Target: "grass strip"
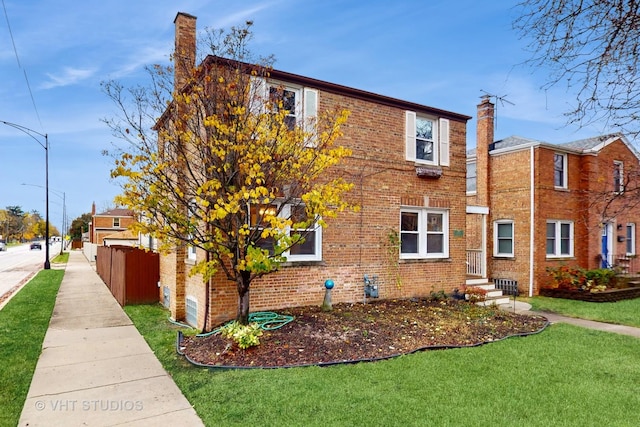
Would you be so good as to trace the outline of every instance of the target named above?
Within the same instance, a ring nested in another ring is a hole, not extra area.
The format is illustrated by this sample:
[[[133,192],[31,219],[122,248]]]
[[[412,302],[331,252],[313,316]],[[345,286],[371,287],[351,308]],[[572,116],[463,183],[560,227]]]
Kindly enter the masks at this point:
[[[600,303],[548,297],[537,296],[528,300],[534,310],[551,312],[571,317],[579,318],[636,327],[640,327],[640,298],[625,300],[614,302],[604,302]]]
[[[267,370],[214,371],[189,365],[175,353],[176,327],[167,321],[168,312],[158,305],[125,307],[126,311],[207,426],[264,425],[313,426],[341,425],[362,426],[449,426],[453,425],[502,426],[524,425],[531,426],[640,426],[640,365],[636,362],[640,349],[640,340],[631,337],[590,330],[564,324],[552,325],[540,334],[506,340],[475,348],[423,352],[386,361],[320,368],[316,367]]]
[[[58,290],[64,274],[64,270],[42,270],[27,283],[0,311],[0,409],[0,426],[17,426],[37,362],[42,350],[42,345],[53,310]]]

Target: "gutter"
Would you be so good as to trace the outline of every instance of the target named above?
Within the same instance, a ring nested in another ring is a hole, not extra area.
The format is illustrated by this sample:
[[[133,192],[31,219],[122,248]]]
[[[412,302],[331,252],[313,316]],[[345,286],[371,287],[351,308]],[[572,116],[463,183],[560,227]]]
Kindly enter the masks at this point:
[[[530,146],[530,250],[529,261],[530,265],[529,270],[529,297],[533,296],[534,263],[534,252],[535,246],[534,242],[535,224],[534,220],[535,208],[534,202],[535,198],[534,190],[535,176],[534,146]]]

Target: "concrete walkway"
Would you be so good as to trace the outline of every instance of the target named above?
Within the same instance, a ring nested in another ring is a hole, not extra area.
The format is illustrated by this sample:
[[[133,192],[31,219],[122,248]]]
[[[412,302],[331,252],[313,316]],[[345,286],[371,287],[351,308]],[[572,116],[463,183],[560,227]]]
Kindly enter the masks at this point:
[[[632,336],[635,337],[640,338],[640,328],[628,326],[612,324],[594,321],[569,317],[553,313],[545,312],[530,311],[531,309],[531,305],[527,303],[519,301],[512,301],[508,304],[504,304],[500,306],[503,309],[509,311],[514,311],[518,313],[542,315],[548,319],[550,323],[566,323],[586,328]]]
[[[203,426],[202,421],[162,366],[150,348],[81,252],[71,251],[64,278],[59,291],[50,324],[43,343],[43,350],[38,362],[18,426],[112,426],[116,425],[137,426],[165,425],[178,426]]]

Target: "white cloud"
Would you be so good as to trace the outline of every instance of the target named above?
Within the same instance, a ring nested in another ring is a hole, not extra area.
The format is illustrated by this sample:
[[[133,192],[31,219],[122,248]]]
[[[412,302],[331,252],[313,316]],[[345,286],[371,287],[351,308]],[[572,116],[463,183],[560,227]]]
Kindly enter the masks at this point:
[[[84,69],[65,67],[62,72],[58,74],[46,73],[46,75],[50,81],[45,82],[40,86],[44,89],[49,89],[57,87],[73,85],[80,81],[86,80],[95,74],[96,70],[94,69]]]

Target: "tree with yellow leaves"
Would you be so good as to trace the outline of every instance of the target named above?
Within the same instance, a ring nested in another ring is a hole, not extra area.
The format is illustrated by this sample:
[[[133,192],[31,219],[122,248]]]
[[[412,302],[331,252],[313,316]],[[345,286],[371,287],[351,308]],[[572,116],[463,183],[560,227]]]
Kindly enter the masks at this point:
[[[275,271],[292,254],[304,254],[310,247],[314,229],[326,226],[325,220],[347,209],[358,210],[345,197],[353,186],[333,168],[352,152],[337,144],[341,134],[340,127],[347,121],[348,111],[319,111],[313,99],[305,99],[305,105],[301,107],[286,89],[267,84],[272,58],[252,62],[247,46],[251,34],[249,21],[243,28],[233,28],[228,32],[207,30],[207,41],[211,52],[196,68],[190,55],[176,51],[172,57],[176,69],[157,66],[150,69],[151,87],[127,89],[115,82],[106,82],[102,87],[124,114],[121,118],[105,121],[117,135],[130,143],[130,149],[118,151],[112,176],[123,180],[123,192],[117,202],[144,216],[135,228],[160,240],[159,250],[166,252],[182,247],[197,260],[190,273],[201,274],[206,284],[219,271],[236,284],[238,295],[237,322],[248,323],[250,285],[257,278]],[[303,120],[292,113],[300,107],[309,112]],[[175,91],[170,79],[174,71],[176,80]]]

